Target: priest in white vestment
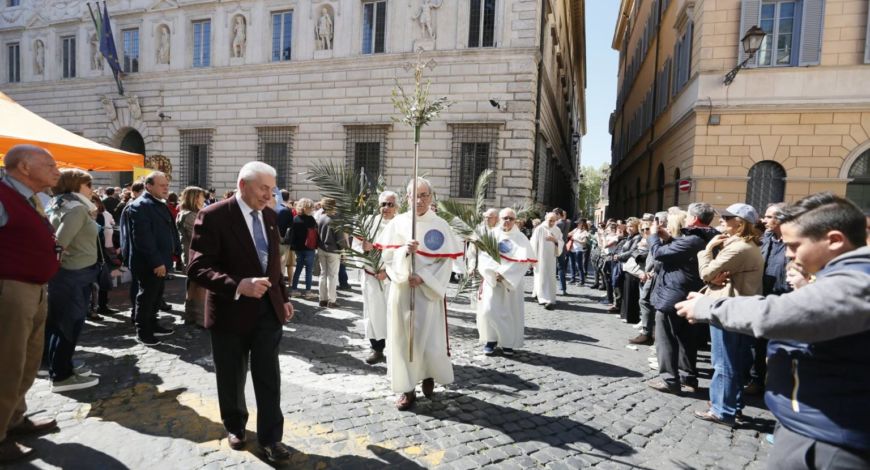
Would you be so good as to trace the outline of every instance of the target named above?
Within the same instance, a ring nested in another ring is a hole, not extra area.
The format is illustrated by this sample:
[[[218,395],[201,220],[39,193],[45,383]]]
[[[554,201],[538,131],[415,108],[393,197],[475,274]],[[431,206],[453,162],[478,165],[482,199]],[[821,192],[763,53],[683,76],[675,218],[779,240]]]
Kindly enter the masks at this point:
[[[446,222],[429,209],[433,197],[431,184],[423,178],[418,178],[416,199],[411,184],[408,188],[409,202],[417,214],[416,234],[412,236],[412,221],[410,211],[396,216],[384,230],[376,247],[382,249],[386,272],[392,283],[388,298],[387,339],[387,369],[393,391],[401,393],[396,405],[399,410],[409,410],[416,400],[415,386],[422,381],[422,391],[427,398],[432,396],[435,381],[441,384],[453,383],[454,377],[448,347],[446,313],[446,296],[453,260],[463,255],[463,245]],[[411,294],[415,300],[415,312],[410,311]],[[412,270],[412,256],[416,265]]]
[[[365,337],[370,341],[371,353],[365,361],[371,365],[386,361],[384,350],[386,346],[387,328],[387,302],[390,286],[390,282],[385,269],[375,272],[369,267],[364,267],[362,283],[363,305],[363,318],[365,322]],[[367,252],[377,248],[373,246],[386,226],[392,221],[396,214],[398,206],[398,195],[392,191],[384,191],[379,196],[379,213],[371,222],[374,232],[370,240],[354,239],[354,250]]]
[[[493,230],[492,235],[497,239],[501,262],[494,260],[485,252],[480,252],[478,268],[482,278],[477,305],[477,324],[481,343],[485,343],[484,352],[488,356],[494,354],[496,346],[500,346],[506,356],[513,355],[516,348],[522,347],[524,336],[524,279],[529,265],[536,262],[535,255],[530,242],[516,226],[516,212],[510,208],[505,208],[498,214],[502,222],[501,227]]]
[[[556,300],[556,265],[558,261],[558,257],[563,248],[563,242],[561,230],[556,225],[559,216],[551,212],[546,215],[545,221],[538,225],[531,238],[531,244],[537,256],[538,262],[534,269],[534,285],[533,296],[537,297],[537,302],[550,311],[554,308]]]

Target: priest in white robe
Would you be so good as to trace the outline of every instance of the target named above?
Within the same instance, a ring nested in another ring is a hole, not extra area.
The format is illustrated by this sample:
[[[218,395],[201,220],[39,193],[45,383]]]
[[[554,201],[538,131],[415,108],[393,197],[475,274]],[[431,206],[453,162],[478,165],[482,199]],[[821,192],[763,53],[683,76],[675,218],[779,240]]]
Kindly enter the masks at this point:
[[[533,296],[537,297],[537,302],[550,311],[554,308],[556,300],[556,265],[558,261],[558,257],[563,248],[563,242],[561,230],[555,225],[559,217],[551,212],[547,214],[544,221],[534,231],[531,240],[531,244],[536,253],[538,262],[534,269],[534,285]]]
[[[500,347],[505,356],[513,355],[516,349],[522,347],[524,336],[524,280],[529,264],[536,263],[535,255],[530,242],[516,226],[516,212],[510,208],[504,208],[499,214],[502,223],[500,227],[493,230],[492,234],[498,241],[500,261],[493,260],[487,253],[481,252],[479,256],[479,269],[482,279],[477,305],[477,324],[481,343],[485,344],[484,353],[489,356],[494,354],[496,346]]]
[[[385,269],[375,272],[369,267],[364,267],[362,283],[363,305],[363,317],[365,324],[365,337],[369,340],[371,347],[371,354],[367,357],[366,362],[371,365],[387,361],[384,355],[387,333],[387,302],[390,286],[390,282]],[[396,215],[398,204],[398,195],[392,191],[384,191],[379,196],[379,212],[370,223],[374,231],[370,240],[354,239],[354,250],[367,252],[377,248],[373,246],[386,226],[391,222]]]
[[[417,214],[416,234],[412,235],[412,221],[410,211],[399,215],[385,228],[376,247],[382,249],[386,272],[392,283],[388,298],[387,339],[387,369],[393,391],[401,393],[396,403],[398,410],[406,410],[412,407],[416,399],[415,386],[421,381],[423,394],[428,398],[432,396],[435,382],[442,384],[453,383],[454,377],[448,347],[446,312],[446,296],[453,260],[463,255],[463,245],[446,222],[429,209],[433,197],[431,184],[423,178],[418,178],[416,198],[410,184],[408,188],[409,202]],[[410,311],[410,299],[413,294],[415,301],[415,312]],[[412,269],[412,257],[416,265]]]

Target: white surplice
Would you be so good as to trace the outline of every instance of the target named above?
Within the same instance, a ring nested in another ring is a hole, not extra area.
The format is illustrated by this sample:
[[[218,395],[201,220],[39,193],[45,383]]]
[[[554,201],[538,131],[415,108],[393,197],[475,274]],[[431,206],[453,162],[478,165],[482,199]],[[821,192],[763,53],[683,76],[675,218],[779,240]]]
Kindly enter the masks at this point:
[[[411,238],[411,216],[409,212],[398,215],[384,230],[376,246],[383,250],[383,257],[387,272],[392,282],[387,305],[387,369],[393,391],[401,393],[412,391],[418,383],[427,378],[433,378],[435,382],[442,384],[453,383],[454,377],[448,347],[446,313],[446,293],[454,260],[462,255],[462,244],[445,221],[429,210],[424,216],[417,216],[417,239],[419,244],[415,258],[416,267],[414,273],[422,278],[423,284],[412,290],[409,285],[408,280],[411,274],[411,259],[406,244]],[[415,311],[413,317],[413,331],[411,325],[410,298],[412,291],[415,299]],[[411,362],[409,346],[413,332],[413,362]]]
[[[364,267],[362,280],[363,308],[363,316],[365,323],[365,338],[377,340],[387,339],[387,301],[391,282],[388,278],[381,282],[375,277],[376,273],[372,271],[370,267]],[[384,229],[391,221],[383,220],[381,215],[377,215],[371,224],[376,228],[372,243],[376,242]],[[355,237],[353,247],[358,251],[363,251],[363,241]]]
[[[477,306],[477,325],[481,343],[495,342],[503,348],[519,348],[523,346],[524,332],[524,278],[529,265],[536,262],[535,255],[530,242],[515,225],[509,233],[497,228],[491,234],[498,240],[501,262],[497,262],[484,252],[480,252],[478,268],[483,279],[479,292]],[[498,280],[497,275],[501,275],[502,279]]]
[[[534,285],[533,296],[537,297],[539,304],[549,304],[556,301],[556,267],[557,259],[563,248],[562,231],[556,226],[548,227],[546,222],[542,222],[535,230],[531,238],[531,244],[537,256],[538,261],[534,269]],[[547,235],[555,237],[556,241],[550,241],[546,239]]]

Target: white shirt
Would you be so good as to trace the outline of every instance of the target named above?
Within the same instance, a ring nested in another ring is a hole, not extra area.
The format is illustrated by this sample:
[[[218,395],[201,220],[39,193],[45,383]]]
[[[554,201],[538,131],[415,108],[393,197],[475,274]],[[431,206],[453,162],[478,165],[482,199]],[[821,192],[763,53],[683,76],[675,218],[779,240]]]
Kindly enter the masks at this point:
[[[244,202],[238,192],[234,195],[239,205],[246,223],[248,231],[251,236],[251,240],[254,246],[256,252],[256,245],[254,242],[253,221],[251,213],[254,210]],[[268,238],[264,222],[262,218],[262,211],[258,211],[257,214],[263,233],[264,240],[268,242]]]

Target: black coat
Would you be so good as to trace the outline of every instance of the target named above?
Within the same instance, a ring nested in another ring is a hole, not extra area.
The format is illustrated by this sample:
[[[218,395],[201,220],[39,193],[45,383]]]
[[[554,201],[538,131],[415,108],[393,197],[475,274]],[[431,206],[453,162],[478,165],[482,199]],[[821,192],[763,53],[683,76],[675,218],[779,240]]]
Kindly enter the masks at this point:
[[[686,299],[689,292],[697,291],[703,287],[704,283],[700,277],[697,254],[705,249],[708,242],[719,232],[709,227],[690,227],[682,230],[683,236],[672,240],[664,245],[656,233],[649,237],[650,254],[660,266],[656,274],[656,282],[651,295],[650,301],[658,311],[675,313],[675,304]]]
[[[124,215],[129,232],[124,236],[128,238],[124,246],[130,268],[135,272],[150,272],[163,264],[168,271],[173,264],[172,255],[181,253],[181,245],[176,226],[168,208],[163,202],[155,198],[150,193],[146,192],[130,204]]]
[[[317,223],[313,216],[301,214],[298,214],[293,220],[291,227],[290,244],[291,250],[298,251],[310,249],[305,246],[306,237],[309,228],[313,228],[316,232],[317,228]]]

